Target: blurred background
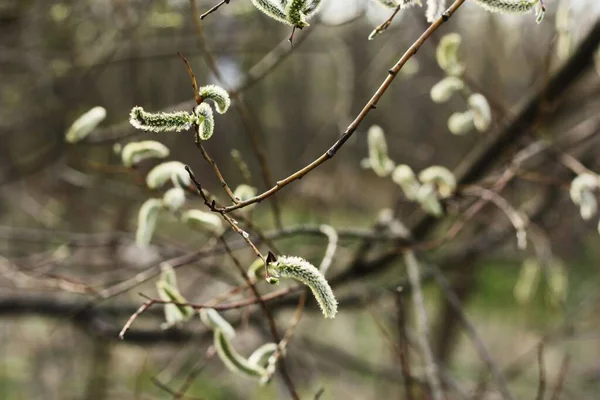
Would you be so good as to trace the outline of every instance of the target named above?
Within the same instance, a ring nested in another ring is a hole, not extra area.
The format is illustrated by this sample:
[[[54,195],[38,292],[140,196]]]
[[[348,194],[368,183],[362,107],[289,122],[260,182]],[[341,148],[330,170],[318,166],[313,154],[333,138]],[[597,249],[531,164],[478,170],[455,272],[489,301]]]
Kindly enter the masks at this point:
[[[390,16],[392,10],[367,0],[328,0],[311,26],[295,33],[293,50],[287,40],[291,30],[257,11],[249,0],[233,0],[197,24],[194,18],[214,5],[213,1],[197,0],[194,13],[189,0],[0,0],[0,399],[281,399],[291,396],[279,374],[268,387],[230,373],[210,349],[212,336],[197,317],[178,329],[160,330],[165,315],[157,305],[138,318],[123,342],[116,337],[129,316],[146,300],[139,293],[156,298],[155,273],[160,261],[193,254],[176,269],[181,291],[188,301],[203,303],[244,282],[229,258],[211,235],[191,230],[169,215],[160,218],[152,246],[142,249],[134,245],[138,211],[145,199],[163,194],[145,188],[144,176],[158,162],[144,161],[134,169],[124,169],[114,146],[136,140],[158,139],[172,150],[170,158],[190,165],[201,183],[223,203],[227,200],[213,172],[194,144],[193,133],[157,134],[133,130],[127,121],[132,106],[140,105],[149,111],[191,108],[194,104],[189,77],[177,51],[189,59],[200,85],[220,84],[232,93],[233,107],[226,115],[216,115],[216,134],[204,145],[232,188],[245,181],[230,152],[235,148],[249,167],[251,184],[262,191],[311,162],[331,146],[366,104],[398,59],[428,26],[421,6],[399,12],[389,29],[370,42],[367,35]],[[317,230],[322,223],[335,227],[341,237],[329,276],[341,308],[335,320],[324,320],[311,297],[286,352],[287,370],[301,398],[333,399],[407,398],[401,365],[408,349],[413,399],[428,399],[402,253],[408,246],[393,229],[382,228],[381,215],[384,209],[412,230],[422,268],[431,344],[448,399],[471,398],[531,398],[595,399],[600,391],[599,237],[597,217],[585,222],[569,197],[569,184],[579,171],[600,172],[600,67],[591,56],[599,40],[600,4],[594,0],[548,0],[545,20],[538,26],[532,13],[521,16],[490,14],[470,0],[426,42],[402,70],[378,104],[335,157],[251,210],[252,226],[244,225],[264,251],[302,256],[318,266],[328,242]],[[462,194],[446,203],[447,216],[433,221],[407,200],[394,182],[360,166],[368,154],[366,132],[374,123],[385,130],[390,159],[419,171],[433,164],[457,171],[462,189],[473,183],[490,190],[506,170],[513,173],[498,194],[529,220],[527,250],[518,250],[512,225],[503,210],[489,203],[469,218],[452,238],[448,233],[478,199]],[[435,61],[436,46],[442,36],[453,31],[463,37],[458,57],[466,67],[464,78],[472,90],[486,96],[493,112],[490,130],[453,136],[447,128],[449,116],[468,107],[460,95],[443,104],[433,103],[429,90],[446,75]],[[222,313],[237,329],[236,348],[245,356],[271,338],[265,318],[257,305]],[[65,133],[74,120],[94,106],[104,106],[108,117],[81,143],[66,144]],[[282,334],[290,326],[298,299],[298,293],[268,303]],[[226,236],[244,266],[255,260],[252,252],[232,231]],[[187,207],[205,209],[200,199],[189,198]],[[232,302],[252,295],[245,292],[227,298]],[[267,283],[258,284],[261,293],[273,290]],[[140,274],[149,279],[129,286]],[[480,338],[486,355],[473,343]],[[524,113],[533,103],[535,115]]]

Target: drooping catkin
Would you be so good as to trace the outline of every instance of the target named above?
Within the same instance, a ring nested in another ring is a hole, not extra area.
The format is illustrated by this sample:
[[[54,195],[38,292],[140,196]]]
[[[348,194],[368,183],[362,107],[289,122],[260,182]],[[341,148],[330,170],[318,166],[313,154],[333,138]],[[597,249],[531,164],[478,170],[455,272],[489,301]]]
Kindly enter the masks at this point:
[[[277,277],[290,278],[300,281],[310,288],[322,311],[325,318],[334,318],[337,312],[337,301],[329,284],[325,278],[316,267],[301,257],[291,256],[280,256],[276,261],[269,264],[269,272],[274,279],[270,282],[277,283]]]

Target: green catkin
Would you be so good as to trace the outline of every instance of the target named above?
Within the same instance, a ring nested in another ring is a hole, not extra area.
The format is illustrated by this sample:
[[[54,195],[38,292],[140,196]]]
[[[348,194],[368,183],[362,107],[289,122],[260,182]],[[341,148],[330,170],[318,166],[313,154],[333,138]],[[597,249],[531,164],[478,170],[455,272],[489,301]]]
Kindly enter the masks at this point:
[[[235,198],[242,202],[254,197],[255,195],[256,197],[257,189],[251,186],[244,184],[240,184],[240,185],[236,187],[233,194]]]
[[[178,161],[168,161],[160,164],[154,167],[146,176],[146,182],[149,189],[157,189],[163,186],[169,181],[174,181],[186,186],[191,185],[191,180],[189,174],[186,170],[184,164]]]
[[[421,0],[374,0],[381,4],[389,8],[395,8],[399,6],[403,9],[406,8],[417,5],[422,6]]]
[[[431,88],[430,95],[432,99],[435,103],[443,103],[449,100],[453,94],[462,90],[465,88],[464,82],[459,78],[455,76],[448,76],[443,79],[437,83]]]
[[[162,262],[160,266],[161,269],[160,280],[167,282],[169,284],[174,287],[177,287],[177,283],[176,276],[174,269],[169,263],[166,262]]]
[[[194,112],[197,117],[196,124],[196,139],[197,141],[210,139],[214,132],[214,118],[212,110],[210,106],[206,103],[202,103],[195,108]]]
[[[574,204],[579,206],[581,217],[585,220],[591,219],[596,213],[598,208],[596,198],[594,191],[600,188],[600,177],[590,173],[582,173],[573,180],[570,187],[570,197]]]
[[[221,218],[217,214],[206,212],[199,210],[194,209],[186,211],[182,214],[182,221],[190,226],[210,231],[218,235],[222,230],[223,226]]]
[[[223,114],[227,111],[230,106],[231,102],[229,95],[226,90],[218,86],[214,85],[208,85],[199,88],[199,95],[204,99],[209,99],[215,102],[217,113]]]
[[[432,216],[439,217],[443,215],[443,210],[441,204],[438,199],[436,193],[435,186],[432,184],[424,184],[419,187],[418,193],[417,191],[416,201],[420,203],[423,210]]]
[[[459,76],[463,74],[465,69],[464,65],[458,61],[458,51],[462,40],[460,35],[456,33],[450,33],[442,37],[436,49],[436,60],[441,69],[445,71],[448,75],[455,76]]]
[[[236,336],[235,330],[217,311],[211,308],[204,308],[199,311],[201,321],[208,327],[212,330],[221,330],[227,339],[232,339]]]
[[[187,303],[186,299],[181,295],[178,289],[174,286],[165,281],[161,280],[157,282],[157,289],[159,296],[164,301],[169,301],[174,303],[178,303],[182,304]],[[195,312],[193,308],[186,305],[172,304],[175,305],[181,314],[184,319],[188,319],[193,316]]]
[[[251,280],[255,280],[257,272],[262,268],[264,268],[265,264],[263,260],[261,258],[257,258],[250,266],[247,271],[247,275]]]
[[[306,27],[310,25],[306,21],[306,16],[302,11],[306,5],[307,0],[290,0],[287,4],[285,9],[286,17],[287,21],[293,26],[300,28]]]
[[[70,143],[78,142],[86,138],[106,117],[106,110],[102,107],[98,106],[91,109],[76,119],[70,127],[65,136],[66,141]]]
[[[274,262],[269,264],[269,271],[272,277],[271,283],[278,283],[277,277],[289,278],[297,280],[305,284],[310,288],[322,311],[325,318],[334,318],[337,312],[337,301],[329,284],[325,278],[319,271],[319,270],[307,261],[299,257],[291,256],[281,256]]]
[[[392,174],[392,180],[400,186],[405,196],[409,200],[415,200],[417,195],[418,190],[420,186],[412,169],[407,165],[402,164],[397,166],[394,170]]]
[[[170,153],[168,148],[160,142],[149,140],[148,141],[132,142],[127,144],[122,148],[121,153],[122,162],[124,166],[129,168],[144,160],[154,158],[164,158],[168,157]]]
[[[535,5],[540,1],[538,0],[519,0],[515,1],[507,0],[472,0],[487,10],[492,12],[507,13],[512,13],[521,14],[526,13],[533,9]]]
[[[433,22],[440,17],[445,10],[446,6],[446,0],[427,0],[427,6],[426,17],[428,22]]]
[[[182,188],[178,187],[174,187],[165,192],[162,200],[163,206],[167,209],[172,212],[178,211],[182,207],[185,202],[185,192]]]
[[[449,117],[448,122],[448,128],[451,133],[457,135],[462,135],[467,133],[471,131],[474,127],[474,117],[473,112],[470,110],[462,113],[458,112],[454,113]]]
[[[277,5],[271,0],[250,0],[257,9],[273,19],[274,19],[285,24],[289,24],[283,7]]]
[[[137,106],[132,108],[130,115],[130,124],[137,129],[154,132],[163,132],[174,131],[178,132],[189,129],[194,121],[195,117],[186,112],[182,111],[167,113],[163,112],[153,113],[146,112],[142,107]]]
[[[369,155],[369,166],[379,177],[384,177],[390,174],[394,168],[394,163],[388,156],[388,150],[383,129],[376,125],[374,125],[369,130],[367,136]]]
[[[472,112],[473,120],[475,127],[479,132],[483,132],[487,131],[491,123],[491,109],[487,100],[482,94],[478,93],[474,93],[469,96],[467,101]]]
[[[447,198],[453,195],[456,190],[457,184],[454,174],[446,168],[441,166],[430,166],[419,173],[419,180],[424,184],[431,184],[435,186],[440,197],[441,198]]]
[[[321,4],[321,0],[313,0],[309,2],[308,2],[302,10],[302,13],[307,17],[305,18],[309,18],[316,14],[319,10]]]
[[[148,199],[142,205],[138,213],[138,223],[136,233],[136,244],[139,246],[147,246],[151,241],[159,214],[162,208],[162,201],[158,199]]]
[[[243,376],[247,376],[255,378],[259,378],[265,374],[265,369],[255,364],[249,362],[234,349],[230,341],[221,329],[216,329],[214,332],[214,346],[219,357],[230,371]]]
[[[278,347],[276,343],[267,343],[256,349],[248,359],[248,363],[264,367],[267,363],[268,359],[276,352]]]

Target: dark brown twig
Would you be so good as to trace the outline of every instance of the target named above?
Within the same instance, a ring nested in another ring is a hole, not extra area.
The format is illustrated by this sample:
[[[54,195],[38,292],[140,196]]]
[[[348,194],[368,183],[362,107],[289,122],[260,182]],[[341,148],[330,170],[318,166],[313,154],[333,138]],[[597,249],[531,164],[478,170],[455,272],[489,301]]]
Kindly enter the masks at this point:
[[[539,377],[538,392],[537,390],[536,400],[543,400],[545,395],[546,387],[546,376],[544,362],[544,343],[545,342],[541,341],[538,347],[538,355]]]
[[[199,19],[202,20],[208,16],[209,15],[216,11],[222,6],[230,3],[230,0],[222,0],[214,6],[207,11],[200,15]]]
[[[270,197],[282,189],[289,184],[303,177],[322,164],[335,156],[337,152],[352,136],[371,110],[375,109],[377,104],[408,60],[412,57],[434,32],[448,20],[466,0],[456,0],[441,17],[431,24],[429,28],[416,40],[392,68],[388,71],[388,75],[379,88],[339,139],[323,154],[318,158],[303,168],[284,179],[279,181],[272,187],[266,191],[250,199],[241,202],[235,205],[219,209],[219,211],[228,212],[259,202]]]
[[[409,349],[406,332],[406,320],[404,298],[401,287],[399,287],[396,292],[397,323],[398,327],[398,353],[400,360],[401,373],[403,378],[406,400],[413,400],[412,391],[412,381],[409,357]]]

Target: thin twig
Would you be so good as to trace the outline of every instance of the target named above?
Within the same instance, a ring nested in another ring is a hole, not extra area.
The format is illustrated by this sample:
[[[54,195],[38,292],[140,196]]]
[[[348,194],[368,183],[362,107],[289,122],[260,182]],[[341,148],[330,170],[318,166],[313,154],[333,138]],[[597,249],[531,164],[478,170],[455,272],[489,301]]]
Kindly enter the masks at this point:
[[[559,374],[558,379],[554,387],[552,396],[550,400],[559,400],[560,396],[561,395],[569,368],[570,362],[570,357],[567,353],[563,358],[561,365]]]
[[[214,57],[206,45],[204,38],[196,4],[196,0],[189,0],[192,13],[193,22],[197,39],[198,45],[209,68],[220,84],[226,88],[230,95],[233,101],[233,106],[235,107],[243,122],[250,140],[253,151],[258,161],[261,171],[263,182],[267,187],[273,186],[273,181],[268,163],[264,144],[255,130],[255,121],[246,103],[240,93],[229,88],[218,66]],[[282,228],[281,212],[277,201],[274,196],[270,201],[276,227]]]
[[[181,52],[177,52],[178,55],[186,65],[187,71],[190,78],[193,90],[194,96],[195,101],[198,106],[203,100],[199,93],[199,88],[197,82],[197,80],[190,63],[189,62],[182,54]]]
[[[370,33],[369,40],[370,40],[374,38],[389,28],[393,20],[401,9],[401,5],[398,5],[394,10],[390,17],[385,21],[381,24],[377,26],[371,34]]]
[[[545,342],[541,341],[538,347],[538,355],[539,377],[539,381],[537,394],[535,400],[543,400],[545,395],[546,387],[546,376],[544,362],[544,343]]]
[[[268,322],[273,339],[277,343],[281,342],[281,338],[277,330],[274,318],[262,298],[255,285],[251,281],[245,270],[237,258],[231,250],[225,239],[221,237],[221,240],[229,256],[240,273],[254,294]],[[294,400],[300,400],[299,396],[296,391],[292,380],[287,371],[287,368],[285,362],[285,357],[280,357],[279,362],[279,370],[285,384]]]
[[[230,187],[226,182],[223,176],[216,163],[210,156],[202,145],[201,141],[196,141],[196,145],[200,151],[205,160],[212,166],[214,172],[222,187],[229,197],[234,204],[237,204],[239,201],[234,195]]]
[[[202,20],[208,16],[209,15],[216,11],[222,6],[225,4],[229,4],[230,2],[230,0],[222,0],[210,9],[201,15],[200,15],[199,19]]]
[[[132,324],[136,318],[142,314],[155,303],[155,301],[151,299],[149,299],[141,306],[139,308],[127,321],[125,325],[123,327],[119,334],[119,338],[122,340],[123,339],[125,334]]]
[[[449,304],[454,310],[464,328],[474,345],[479,355],[486,365],[492,376],[498,388],[504,399],[514,399],[509,390],[505,379],[488,352],[482,339],[475,328],[466,315],[458,297],[452,290],[448,282],[437,266],[431,266],[431,270],[434,278]]]
[[[375,109],[377,104],[407,61],[413,56],[431,35],[451,17],[454,13],[466,0],[456,0],[441,17],[431,24],[427,30],[416,40],[392,68],[388,71],[388,75],[379,88],[339,139],[322,155],[306,166],[284,179],[279,181],[272,187],[266,191],[252,198],[234,205],[219,210],[219,211],[228,212],[259,202],[275,194],[289,184],[303,177],[322,164],[335,156],[337,152],[352,136],[371,110]]]
[[[408,277],[411,285],[413,304],[415,311],[417,330],[417,338],[423,359],[428,383],[431,391],[432,400],[440,400],[444,399],[442,388],[439,378],[438,371],[428,340],[429,336],[429,330],[420,279],[419,263],[412,251],[406,251],[404,256]]]
[[[406,327],[406,320],[404,298],[401,287],[398,287],[396,294],[397,320],[398,328],[398,343],[401,373],[403,378],[406,400],[413,400],[412,389],[412,380],[409,359],[409,347],[407,342]]]

